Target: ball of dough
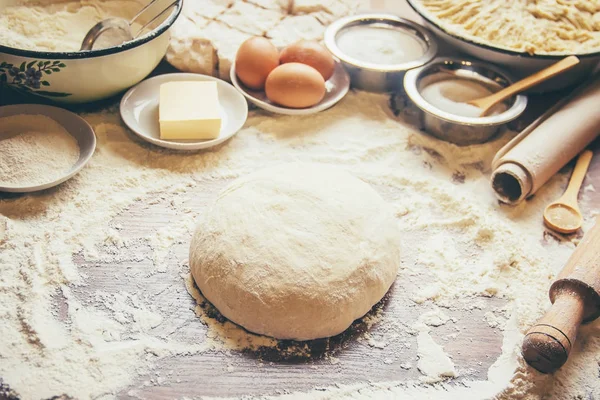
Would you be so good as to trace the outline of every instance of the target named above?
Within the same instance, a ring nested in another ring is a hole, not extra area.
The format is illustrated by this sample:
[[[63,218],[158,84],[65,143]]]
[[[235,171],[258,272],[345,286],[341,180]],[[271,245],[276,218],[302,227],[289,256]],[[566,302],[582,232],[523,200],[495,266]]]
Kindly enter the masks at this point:
[[[336,335],[348,328],[354,320],[363,316],[384,296],[395,279],[400,264],[399,231],[392,210],[368,184],[337,168],[318,164],[292,163],[269,168],[236,180],[221,193],[199,224],[192,240],[190,251],[190,265],[193,276],[201,292],[225,317],[250,331],[282,339],[309,340]]]

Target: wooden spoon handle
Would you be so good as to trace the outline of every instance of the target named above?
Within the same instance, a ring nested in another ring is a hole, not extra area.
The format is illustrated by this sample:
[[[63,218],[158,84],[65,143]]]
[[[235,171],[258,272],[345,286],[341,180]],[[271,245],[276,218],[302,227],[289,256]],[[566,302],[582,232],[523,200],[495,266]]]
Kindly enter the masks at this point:
[[[480,107],[484,113],[494,105],[514,95],[532,87],[548,79],[553,77],[566,70],[571,68],[580,62],[576,56],[568,56],[560,61],[517,82],[489,96],[468,102],[471,104]]]
[[[577,200],[579,191],[582,184],[585,178],[585,176],[590,164],[594,153],[590,150],[584,150],[579,156],[569,182],[569,184],[565,192],[562,197],[565,203],[572,205],[577,205]]]

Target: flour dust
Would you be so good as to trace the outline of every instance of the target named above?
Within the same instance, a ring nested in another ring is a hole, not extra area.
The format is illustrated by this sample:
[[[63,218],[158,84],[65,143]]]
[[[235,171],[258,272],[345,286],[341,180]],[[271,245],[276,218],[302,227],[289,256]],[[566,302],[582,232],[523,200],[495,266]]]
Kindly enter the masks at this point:
[[[78,399],[155,398],[162,395],[179,398],[262,396],[286,398],[370,398],[375,397],[462,398],[600,398],[597,376],[600,357],[599,324],[584,327],[568,365],[552,377],[544,377],[525,367],[517,352],[523,333],[547,309],[547,286],[573,250],[578,237],[562,238],[546,233],[541,223],[542,207],[558,196],[566,183],[566,174],[558,174],[532,200],[513,208],[498,205],[488,184],[491,157],[512,136],[507,133],[484,145],[461,148],[429,137],[394,117],[384,96],[351,92],[337,107],[310,117],[274,116],[254,111],[244,128],[233,139],[216,148],[196,153],[175,153],[142,143],[121,124],[116,106],[82,116],[95,128],[99,146],[90,163],[76,177],[54,189],[25,196],[1,195],[0,204],[0,377],[22,399],[48,398],[64,394]],[[351,329],[338,337],[310,343],[280,342],[248,333],[225,320],[201,298],[190,279],[187,252],[196,219],[229,181],[252,171],[292,161],[305,161],[337,165],[371,184],[394,207],[404,240],[401,271],[388,296]],[[583,209],[588,230],[595,212],[587,202]]]

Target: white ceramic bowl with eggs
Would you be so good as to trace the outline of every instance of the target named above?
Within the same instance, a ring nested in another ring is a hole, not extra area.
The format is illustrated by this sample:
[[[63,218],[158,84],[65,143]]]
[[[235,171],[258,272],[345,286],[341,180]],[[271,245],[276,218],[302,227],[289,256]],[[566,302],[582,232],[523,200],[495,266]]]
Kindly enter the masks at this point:
[[[179,0],[152,31],[140,37],[116,47],[88,51],[60,52],[35,51],[9,47],[0,43],[0,90],[7,86],[22,93],[34,94],[62,103],[80,103],[96,101],[116,95],[141,81],[156,67],[164,56],[169,44],[169,29],[178,17],[181,11],[183,1]],[[11,4],[12,0],[0,0],[0,12]]]

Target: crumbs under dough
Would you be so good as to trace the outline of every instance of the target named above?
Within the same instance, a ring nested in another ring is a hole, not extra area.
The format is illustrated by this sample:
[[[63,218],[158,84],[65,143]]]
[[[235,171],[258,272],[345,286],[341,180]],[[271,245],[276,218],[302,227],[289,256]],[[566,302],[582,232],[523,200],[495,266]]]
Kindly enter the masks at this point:
[[[88,30],[98,22],[108,17],[121,17],[129,20],[141,9],[142,3],[135,0],[90,0],[68,1],[49,0],[44,1],[20,0],[15,5],[4,8],[0,14],[0,44],[11,47],[28,50],[56,52],[78,51],[82,41]]]
[[[600,50],[600,2],[596,0],[510,0],[419,0],[419,7],[427,17],[431,18],[446,31],[482,44],[490,45],[510,50],[535,54],[583,54]]]

